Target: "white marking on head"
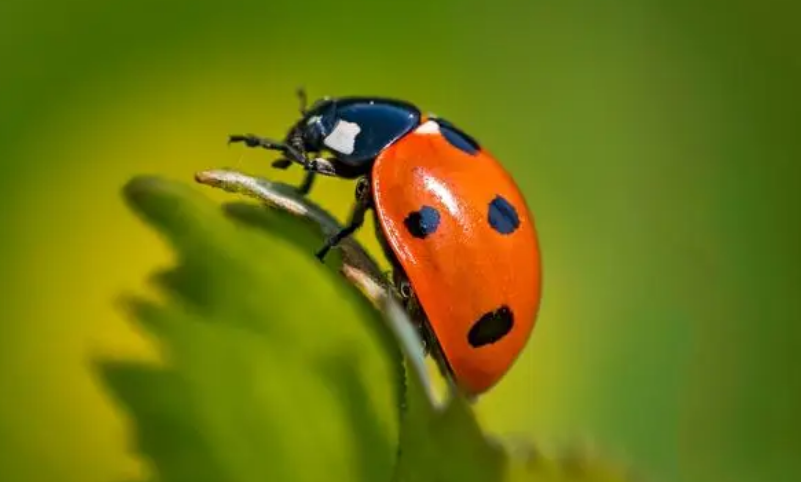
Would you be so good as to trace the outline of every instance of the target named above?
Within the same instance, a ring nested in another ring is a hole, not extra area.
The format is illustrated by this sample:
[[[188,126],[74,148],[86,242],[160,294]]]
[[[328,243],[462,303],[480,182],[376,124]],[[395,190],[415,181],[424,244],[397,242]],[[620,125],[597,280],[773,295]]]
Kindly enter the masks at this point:
[[[439,134],[440,130],[439,124],[432,120],[428,120],[428,121],[424,123],[417,128],[415,132],[421,134]]]
[[[311,125],[320,122],[323,116],[317,115],[314,116],[308,119],[307,124],[307,125]]]
[[[360,125],[342,120],[338,121],[331,133],[324,139],[323,143],[332,150],[346,154],[352,154],[355,148],[355,142],[356,138],[361,131]]]

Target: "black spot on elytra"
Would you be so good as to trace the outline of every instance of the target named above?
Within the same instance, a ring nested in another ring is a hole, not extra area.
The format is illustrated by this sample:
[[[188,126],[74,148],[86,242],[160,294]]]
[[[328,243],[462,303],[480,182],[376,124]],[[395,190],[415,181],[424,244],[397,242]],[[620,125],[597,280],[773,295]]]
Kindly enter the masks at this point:
[[[415,211],[411,213],[405,218],[404,223],[410,234],[416,238],[422,239],[434,233],[437,229],[440,223],[440,214],[435,208],[428,206],[423,206],[419,211]]]
[[[500,234],[507,235],[513,233],[520,225],[518,214],[514,207],[504,198],[500,196],[496,196],[494,200],[490,202],[488,210],[488,221],[491,227]]]
[[[443,119],[435,118],[434,120],[440,125],[440,131],[445,138],[451,145],[464,152],[471,155],[475,155],[479,152],[480,147],[476,140],[466,134],[449,122]]]
[[[512,330],[514,323],[514,315],[508,306],[503,305],[496,310],[486,313],[479,318],[473,325],[468,334],[468,341],[471,346],[475,348],[494,343],[500,340]]]

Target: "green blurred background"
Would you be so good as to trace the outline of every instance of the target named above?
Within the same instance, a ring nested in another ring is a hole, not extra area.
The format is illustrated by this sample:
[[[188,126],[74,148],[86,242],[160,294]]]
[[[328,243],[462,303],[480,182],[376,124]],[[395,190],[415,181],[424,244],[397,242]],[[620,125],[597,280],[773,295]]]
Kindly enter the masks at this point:
[[[524,434],[550,443],[584,437],[662,480],[713,481],[801,481],[801,381],[796,360],[801,352],[799,251],[801,30],[790,2],[635,1],[441,0],[436,2],[139,0],[4,0],[0,6],[0,156],[4,207],[0,212],[3,309],[0,329],[0,481],[108,481],[137,476],[142,469],[129,451],[127,422],[88,371],[86,361],[97,353],[149,358],[150,348],[113,306],[123,290],[142,289],[145,276],[172,260],[164,244],[126,210],[117,191],[132,174],[153,173],[191,182],[195,170],[226,166],[295,181],[301,173],[270,170],[268,154],[225,146],[228,133],[282,134],[298,113],[293,88],[303,83],[311,95],[379,94],[406,98],[459,124],[487,145],[518,179],[539,222],[546,273],[543,309],[533,341],[515,369],[478,407],[483,424],[495,434]],[[313,195],[343,218],[352,198],[351,184],[324,179]],[[359,237],[378,253],[369,226]]]

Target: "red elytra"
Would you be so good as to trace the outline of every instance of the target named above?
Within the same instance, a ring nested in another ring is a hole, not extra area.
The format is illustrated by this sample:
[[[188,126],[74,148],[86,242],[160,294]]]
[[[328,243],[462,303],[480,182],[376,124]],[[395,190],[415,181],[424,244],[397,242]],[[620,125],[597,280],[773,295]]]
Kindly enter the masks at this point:
[[[504,167],[472,138],[442,118],[424,115],[412,104],[391,99],[352,97],[318,101],[291,130],[282,143],[251,135],[231,136],[231,140],[283,152],[286,157],[273,165],[284,168],[293,162],[302,164],[309,171],[299,191],[308,193],[316,173],[360,180],[351,222],[316,254],[321,260],[333,246],[362,226],[366,209],[373,208],[377,222],[377,235],[395,269],[394,278],[404,294],[406,308],[431,344],[440,366],[460,390],[472,397],[487,392],[504,377],[525,347],[535,325],[541,297],[542,283],[540,250],[533,218],[521,192]],[[327,152],[328,158],[309,156]]]

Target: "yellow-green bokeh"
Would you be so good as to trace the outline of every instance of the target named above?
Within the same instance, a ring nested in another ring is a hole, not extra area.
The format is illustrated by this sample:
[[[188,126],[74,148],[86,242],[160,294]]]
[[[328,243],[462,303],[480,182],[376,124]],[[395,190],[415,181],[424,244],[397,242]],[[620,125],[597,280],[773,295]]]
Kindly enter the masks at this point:
[[[799,287],[799,142],[797,137],[801,74],[795,13],[768,3],[664,1],[560,2],[527,1],[351,2],[190,1],[8,0],[0,7],[0,157],[5,208],[0,213],[3,311],[0,320],[0,481],[109,481],[134,476],[142,469],[129,453],[127,422],[95,381],[85,364],[94,353],[149,357],[149,347],[114,308],[115,298],[125,290],[143,288],[143,279],[172,256],[160,240],[125,209],[117,191],[132,174],[154,173],[191,182],[195,170],[226,165],[285,179],[298,179],[299,173],[271,171],[268,154],[225,146],[228,133],[282,134],[298,113],[293,88],[304,83],[311,95],[378,94],[408,98],[464,127],[495,152],[519,181],[539,222],[546,273],[543,309],[533,341],[510,376],[478,406],[487,430],[551,441],[585,437],[661,477],[682,480],[781,481],[801,477],[798,354],[801,343]],[[313,195],[343,218],[348,212],[352,185],[324,179]],[[370,225],[359,238],[378,253]]]

